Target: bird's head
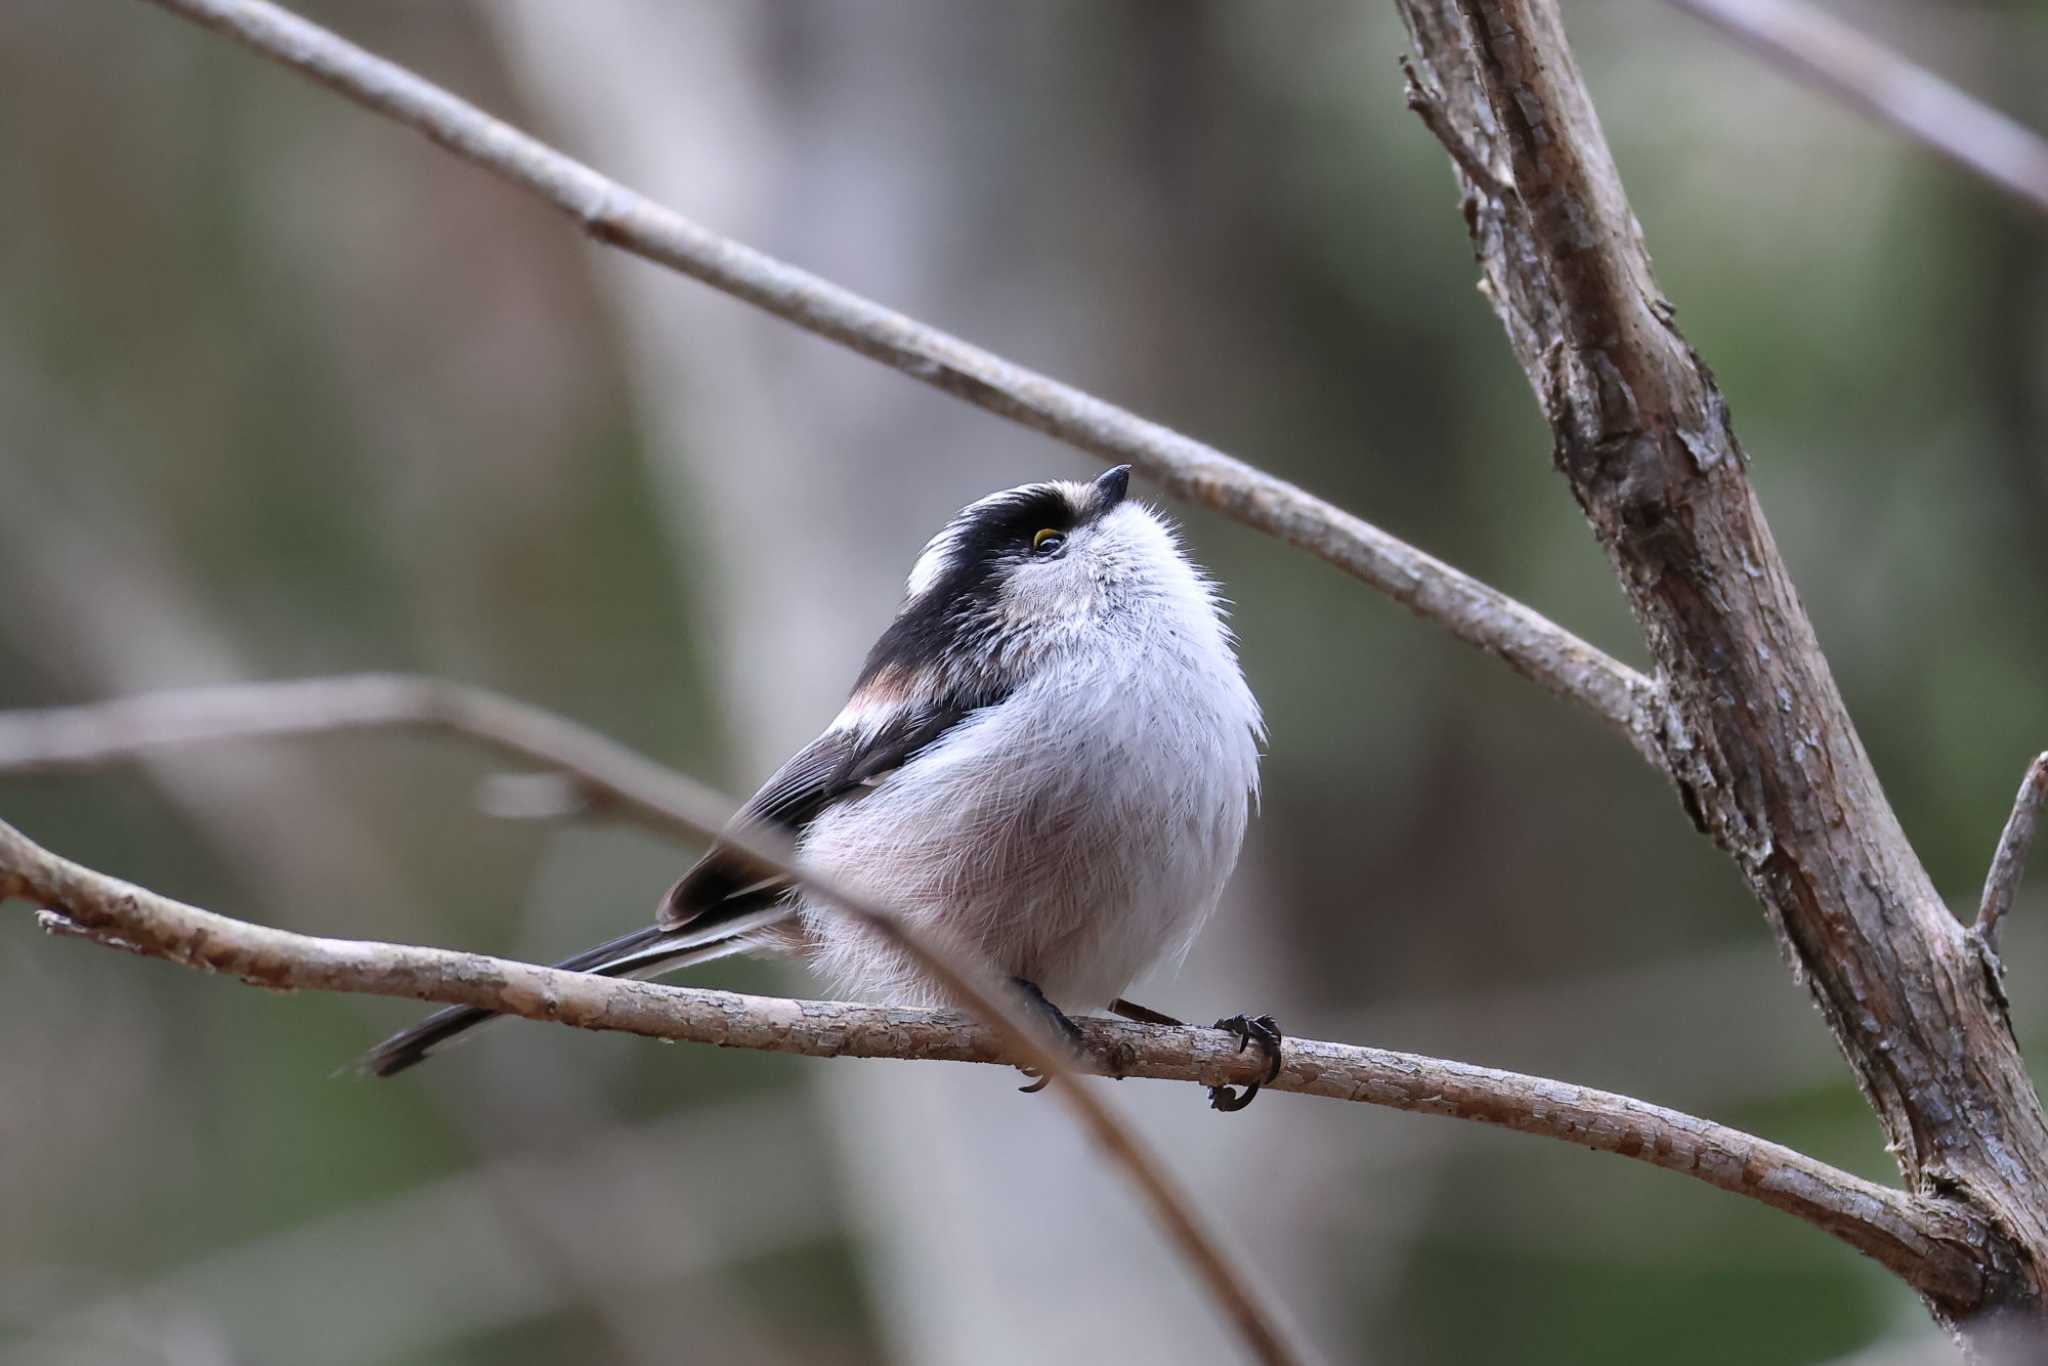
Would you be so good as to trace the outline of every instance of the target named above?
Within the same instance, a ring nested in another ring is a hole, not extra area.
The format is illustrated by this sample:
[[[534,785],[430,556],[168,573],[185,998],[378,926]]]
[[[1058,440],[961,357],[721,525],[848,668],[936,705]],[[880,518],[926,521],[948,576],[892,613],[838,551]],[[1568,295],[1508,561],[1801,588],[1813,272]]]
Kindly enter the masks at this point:
[[[1183,556],[1172,531],[1152,510],[1128,498],[1129,466],[1118,466],[1090,482],[1041,481],[991,494],[962,509],[924,548],[911,571],[899,614],[871,652],[862,683],[894,681],[914,690],[926,679],[989,671],[1013,687],[1029,669],[1065,649],[1090,647],[1106,630],[1124,635],[1140,629],[1147,608],[1214,615],[1208,583]]]

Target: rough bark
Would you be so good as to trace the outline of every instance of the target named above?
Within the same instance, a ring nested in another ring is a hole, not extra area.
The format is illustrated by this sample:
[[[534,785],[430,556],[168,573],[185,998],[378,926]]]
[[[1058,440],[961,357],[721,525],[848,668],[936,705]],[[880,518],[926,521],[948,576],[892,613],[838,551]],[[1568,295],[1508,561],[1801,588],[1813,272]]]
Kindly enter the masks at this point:
[[[1421,99],[1436,106],[1434,127],[1491,176],[1460,174],[1466,217],[1488,293],[1552,428],[1556,461],[1610,559],[1657,664],[1665,708],[1655,736],[1690,818],[1738,862],[1879,1116],[1909,1187],[1979,1219],[1988,1234],[1973,1251],[1985,1273],[1976,1294],[1929,1300],[1952,1323],[2006,1307],[2040,1315],[2048,1288],[2047,1127],[2006,1017],[2002,996],[1974,940],[1943,905],[1887,803],[1759,507],[1722,395],[1658,292],[1639,231],[1551,0],[1397,0],[1415,45]]]

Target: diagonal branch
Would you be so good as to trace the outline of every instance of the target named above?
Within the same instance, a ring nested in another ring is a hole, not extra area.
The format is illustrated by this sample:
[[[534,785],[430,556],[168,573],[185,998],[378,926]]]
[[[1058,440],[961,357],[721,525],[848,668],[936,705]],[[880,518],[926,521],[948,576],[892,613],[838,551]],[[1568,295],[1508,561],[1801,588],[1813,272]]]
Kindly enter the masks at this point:
[[[591,237],[684,274],[953,395],[1113,463],[1131,463],[1175,493],[1306,550],[1490,654],[1553,693],[1579,703],[1621,732],[1647,760],[1660,762],[1647,739],[1655,694],[1651,681],[1516,600],[1318,497],[1195,440],[1006,360],[693,223],[401,68],[263,0],[154,0],[161,5],[227,35],[432,139],[452,152],[525,188],[575,218]]]
[[[791,843],[764,828],[730,826],[733,804],[704,786],[561,716],[475,688],[398,674],[356,676],[173,691],[92,706],[0,713],[0,772],[43,772],[105,764],[155,747],[241,736],[307,735],[373,728],[437,729],[474,738],[500,751],[572,776],[586,800],[677,835],[720,839],[766,867],[790,873],[833,907],[899,947],[974,1017],[985,1022],[1006,1056],[1056,1079],[1055,1091],[1135,1186],[1261,1362],[1297,1361],[1280,1320],[1195,1211],[1194,1202],[1153,1151],[1094,1095],[1066,1078],[1070,1063],[998,995],[984,972],[948,961],[884,907],[797,864]],[[266,982],[264,947],[229,949],[235,923],[158,900],[184,917],[173,929],[134,926],[104,914],[67,917],[110,945]],[[0,846],[34,849],[1,825]],[[29,882],[53,904],[69,908],[45,883]],[[402,990],[398,994],[458,1004],[479,1003]],[[286,935],[303,946],[344,943]]]
[[[713,837],[721,831],[734,808],[719,793],[572,720],[482,689],[417,675],[359,674],[294,680],[174,689],[78,706],[0,711],[0,774],[28,775],[99,768],[163,748],[236,739],[299,737],[373,729],[418,730],[463,736],[565,777],[586,809],[616,814],[685,841]]]
[[[1761,56],[1898,130],[2035,209],[2048,214],[2048,140],[1833,16],[1798,0],[1668,0],[1673,5],[1726,32]]]
[[[1996,957],[1999,930],[2017,892],[2035,834],[2043,801],[2048,798],[2048,753],[2041,754],[2030,764],[2016,797],[2012,811],[1998,841],[1984,890],[1975,929],[1984,946]]]
[[[1657,737],[1690,816],[1738,862],[1878,1113],[1909,1185],[1981,1218],[1994,1232],[1980,1253],[1986,1279],[1979,1299],[1933,1306],[1950,1323],[2008,1308],[2039,1316],[2048,1303],[2048,1128],[1993,982],[1969,938],[1940,899],[1885,799],[1746,474],[1746,460],[1713,377],[1674,327],[1553,0],[1400,0],[1423,81],[1441,94],[1446,126],[1490,165],[1507,165],[1514,195],[1495,195],[1463,174],[1467,221],[1491,299],[1553,431],[1556,459],[1626,591],[1669,694]]]
[[[1025,1059],[1000,1033],[958,1013],[768,998],[575,973],[449,950],[311,937],[242,922],[182,904],[60,858],[0,823],[0,894],[39,902],[45,928],[267,987],[361,993],[471,1006],[577,1027],[817,1057],[887,1058],[1011,1064]],[[1379,1049],[1290,1038],[1280,1074],[1267,1088],[1453,1117],[1546,1136],[1672,1170],[1795,1216],[1879,1261],[1930,1296],[1945,1302],[1967,1300],[1980,1291],[1968,1243],[1980,1233],[1947,1207],[1885,1188],[1740,1131],[1635,1099],[1547,1079]],[[1266,1061],[1225,1031],[1084,1019],[1085,1067],[1103,1075],[1193,1082],[1205,1086],[1248,1083],[1263,1076]]]

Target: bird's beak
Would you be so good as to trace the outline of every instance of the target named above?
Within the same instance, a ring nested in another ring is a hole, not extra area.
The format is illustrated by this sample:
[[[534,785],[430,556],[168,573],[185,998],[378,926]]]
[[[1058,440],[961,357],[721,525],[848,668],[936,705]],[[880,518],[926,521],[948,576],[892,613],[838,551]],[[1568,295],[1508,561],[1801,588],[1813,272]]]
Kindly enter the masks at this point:
[[[1103,515],[1123,502],[1127,494],[1131,466],[1121,465],[1108,470],[1092,482],[1095,490],[1096,515]]]

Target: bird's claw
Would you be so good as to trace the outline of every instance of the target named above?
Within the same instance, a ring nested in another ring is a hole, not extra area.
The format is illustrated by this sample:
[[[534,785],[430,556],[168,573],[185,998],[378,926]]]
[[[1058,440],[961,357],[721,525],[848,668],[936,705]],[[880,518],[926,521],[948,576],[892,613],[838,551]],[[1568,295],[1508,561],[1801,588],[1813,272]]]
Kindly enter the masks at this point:
[[[1021,994],[1027,1006],[1058,1034],[1076,1061],[1085,1061],[1087,1056],[1084,1037],[1078,1025],[1047,998],[1035,983],[1026,978],[1015,977],[1010,980]],[[1020,1066],[1018,1070],[1033,1081],[1017,1089],[1024,1094],[1037,1094],[1049,1084],[1051,1077],[1030,1066]]]
[[[1263,1080],[1246,1083],[1240,1093],[1227,1085],[1209,1087],[1210,1104],[1213,1109],[1225,1112],[1239,1111],[1249,1105],[1263,1085],[1278,1079],[1282,1065],[1282,1034],[1274,1018],[1269,1015],[1250,1017],[1240,1014],[1217,1021],[1214,1027],[1231,1033],[1237,1040],[1237,1051],[1241,1053],[1255,1040],[1267,1054],[1269,1064]]]

